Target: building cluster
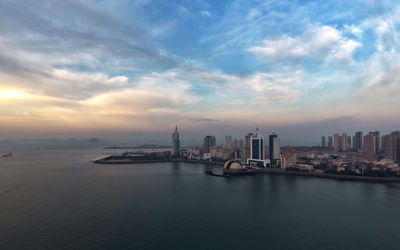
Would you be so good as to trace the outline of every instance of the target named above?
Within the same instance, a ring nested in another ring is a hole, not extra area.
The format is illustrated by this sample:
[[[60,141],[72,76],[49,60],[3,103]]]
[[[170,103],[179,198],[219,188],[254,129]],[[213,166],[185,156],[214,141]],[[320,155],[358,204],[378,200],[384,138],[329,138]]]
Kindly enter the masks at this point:
[[[179,135],[177,128],[177,126],[172,136],[173,148],[173,157],[181,157],[189,159],[221,161],[235,160],[239,161],[243,164],[262,167],[277,166],[281,165],[280,141],[278,136],[273,133],[269,136],[269,146],[267,147],[263,134],[262,136],[257,127],[256,132],[245,135],[243,139],[236,139],[232,140],[232,136],[228,135],[224,136],[224,140],[222,145],[216,145],[216,137],[211,135],[206,135],[203,141],[203,145],[189,148],[184,150],[180,150]]]
[[[379,131],[370,132],[363,136],[362,131],[355,133],[352,137],[344,133],[340,134],[336,133],[332,136],[322,136],[321,141],[321,146],[315,147],[281,147],[279,137],[274,133],[268,135],[268,141],[266,141],[264,136],[260,133],[257,126],[255,133],[249,133],[242,139],[235,139],[234,141],[230,135],[225,136],[222,145],[217,145],[215,136],[209,135],[205,136],[202,145],[180,150],[179,135],[176,127],[173,136],[173,156],[187,159],[217,161],[234,161],[249,167],[259,167],[264,168],[268,167],[281,168],[286,170],[353,175],[386,176],[400,176],[400,132],[396,131],[386,135],[381,136]]]
[[[400,163],[400,131],[394,131],[389,134],[381,136],[379,131],[374,131],[367,134],[363,136],[363,132],[361,131],[355,133],[352,137],[344,133],[340,134],[336,133],[333,136],[333,145],[329,143],[332,141],[332,136],[329,136],[328,139],[328,145],[326,145],[326,137],[322,135],[321,142],[321,148],[333,148],[335,152],[354,152],[363,153],[364,158],[370,162],[382,160],[390,160],[394,163]]]

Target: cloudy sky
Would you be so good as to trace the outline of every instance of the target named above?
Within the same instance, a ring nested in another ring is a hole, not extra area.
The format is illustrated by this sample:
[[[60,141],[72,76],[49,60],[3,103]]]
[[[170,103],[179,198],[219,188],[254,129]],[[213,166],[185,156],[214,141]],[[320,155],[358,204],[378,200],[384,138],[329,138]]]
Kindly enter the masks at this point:
[[[383,132],[400,128],[400,5],[398,1],[382,0],[346,1],[342,0],[304,1],[261,1],[239,0],[228,1],[184,0],[180,1],[154,0],[121,1],[107,0],[34,0],[0,0],[0,137],[39,137],[85,135],[166,134],[168,139],[173,128],[177,123],[188,139],[208,134],[224,135],[229,133],[238,136],[252,131],[257,123],[266,134],[276,130],[286,143],[297,144],[318,142],[321,134],[379,129]]]

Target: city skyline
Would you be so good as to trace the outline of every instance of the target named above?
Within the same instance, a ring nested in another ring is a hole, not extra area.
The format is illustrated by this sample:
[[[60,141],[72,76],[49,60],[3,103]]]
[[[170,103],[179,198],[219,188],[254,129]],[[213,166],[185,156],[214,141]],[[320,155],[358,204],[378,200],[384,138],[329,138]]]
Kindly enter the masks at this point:
[[[220,1],[167,2],[135,1],[46,1],[0,1],[0,22],[8,24],[0,26],[0,122],[2,126],[0,138],[25,138],[92,135],[124,139],[128,133],[130,140],[156,134],[165,134],[165,142],[171,127],[177,123],[192,141],[207,134],[231,134],[235,137],[252,130],[256,123],[267,133],[275,132],[281,135],[281,143],[295,145],[318,145],[321,136],[341,130],[353,135],[355,131],[396,131],[400,122],[397,109],[400,87],[397,74],[400,64],[399,40],[400,6],[396,1],[326,1],[318,3],[307,1],[296,2],[282,1],[233,1],[228,4]]]

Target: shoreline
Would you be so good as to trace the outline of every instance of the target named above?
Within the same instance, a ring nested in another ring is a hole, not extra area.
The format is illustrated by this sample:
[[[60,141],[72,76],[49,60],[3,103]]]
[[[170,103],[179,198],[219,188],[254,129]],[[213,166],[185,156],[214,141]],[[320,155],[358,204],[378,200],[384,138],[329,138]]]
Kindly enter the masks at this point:
[[[257,174],[283,175],[294,176],[299,176],[332,179],[350,181],[377,182],[380,183],[387,183],[400,182],[400,177],[382,177],[366,176],[344,175],[333,174],[325,173],[303,172],[297,171],[287,170],[276,168],[268,168],[264,169],[250,169],[243,171],[224,171],[231,176],[234,175]],[[224,162],[209,161],[201,160],[170,159],[156,160],[132,160],[132,158],[119,159],[110,159],[108,157],[100,159],[96,160],[95,159],[94,163],[99,164],[106,164],[110,165],[114,164],[121,165],[132,164],[155,163],[175,162],[194,163],[199,163],[212,165],[219,166],[224,166]]]

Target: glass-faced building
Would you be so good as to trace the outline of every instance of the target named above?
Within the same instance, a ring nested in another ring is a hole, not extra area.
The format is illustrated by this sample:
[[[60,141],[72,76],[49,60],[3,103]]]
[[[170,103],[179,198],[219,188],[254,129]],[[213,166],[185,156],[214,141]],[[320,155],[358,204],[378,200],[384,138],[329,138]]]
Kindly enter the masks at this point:
[[[270,161],[267,159],[265,159],[265,148],[264,137],[259,134],[258,127],[257,128],[256,134],[252,135],[250,139],[250,159],[249,157],[246,164],[251,165],[259,167],[266,167],[268,166]]]

